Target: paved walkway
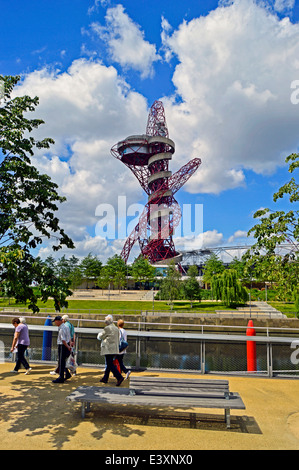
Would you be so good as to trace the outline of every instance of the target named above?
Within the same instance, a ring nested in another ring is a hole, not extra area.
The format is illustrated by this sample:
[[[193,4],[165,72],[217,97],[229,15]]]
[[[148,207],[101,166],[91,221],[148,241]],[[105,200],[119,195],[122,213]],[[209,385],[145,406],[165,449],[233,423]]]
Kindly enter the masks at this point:
[[[12,363],[0,364],[0,449],[63,450],[107,450],[111,451],[132,450],[173,450],[177,451],[222,449],[239,450],[251,449],[280,450],[299,450],[299,380],[237,377],[229,377],[231,391],[239,392],[246,406],[246,410],[232,411],[232,429],[226,430],[222,410],[199,410],[195,415],[194,410],[161,410],[127,407],[125,412],[118,406],[107,409],[96,404],[85,420],[81,420],[80,405],[68,402],[64,398],[79,385],[93,385],[106,386],[98,382],[102,372],[96,369],[78,368],[78,375],[64,384],[53,384],[49,365],[33,365],[31,375],[24,375],[24,369],[18,375],[9,373],[12,368]],[[177,376],[175,374],[150,372],[133,373],[143,375]],[[109,383],[112,387],[116,380],[111,377]],[[204,377],[212,380],[218,377],[209,375]],[[129,385],[126,380],[121,387]]]

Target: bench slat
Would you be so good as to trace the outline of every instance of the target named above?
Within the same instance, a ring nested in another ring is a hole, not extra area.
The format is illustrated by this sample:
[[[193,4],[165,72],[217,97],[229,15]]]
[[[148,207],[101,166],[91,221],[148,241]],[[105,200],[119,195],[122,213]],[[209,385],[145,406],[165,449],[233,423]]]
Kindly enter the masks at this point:
[[[134,390],[136,394],[151,392],[153,395],[155,392],[160,394],[161,390],[166,395],[169,391],[172,394],[185,393],[193,395],[198,395],[208,393],[213,393],[221,395],[229,393],[229,385],[228,381],[216,381],[192,379],[176,379],[158,378],[139,377],[130,379],[130,389]]]
[[[165,384],[169,385],[176,384],[174,385],[180,384],[186,386],[190,385],[195,386],[203,386],[207,385],[212,386],[221,386],[228,387],[230,383],[226,380],[213,380],[195,379],[181,378],[183,379],[177,378],[171,378],[149,377],[130,377],[130,383],[134,382],[134,384],[143,383],[151,383],[159,386],[159,384]]]
[[[199,397],[210,397],[225,398],[225,394],[223,391],[205,390],[188,390],[174,389],[170,390],[166,388],[161,387],[158,389],[130,389],[137,395],[147,395],[171,397],[184,397],[188,399],[192,397],[196,398]]]
[[[156,384],[148,384],[142,385],[144,384],[139,384],[135,385],[134,383],[131,383],[129,387],[131,389],[135,389],[139,390],[143,389],[146,390],[154,390],[158,391],[161,390],[168,391],[166,390],[173,391],[182,391],[186,392],[190,390],[191,391],[195,393],[197,392],[204,391],[216,391],[222,393],[228,391],[228,389],[226,388],[217,388],[210,386],[202,387],[198,387],[194,386],[184,387],[180,386],[180,384],[171,386],[167,386],[166,384],[162,384],[159,386],[154,385]]]
[[[90,402],[107,404],[130,405],[134,405],[158,407],[162,406],[172,408],[211,408],[234,409],[245,409],[245,406],[241,398],[237,392],[231,395],[230,400],[225,400],[224,398],[198,397],[182,397],[174,396],[170,398],[162,395],[130,395],[129,389],[121,389],[114,387],[79,387],[66,398],[70,401]]]

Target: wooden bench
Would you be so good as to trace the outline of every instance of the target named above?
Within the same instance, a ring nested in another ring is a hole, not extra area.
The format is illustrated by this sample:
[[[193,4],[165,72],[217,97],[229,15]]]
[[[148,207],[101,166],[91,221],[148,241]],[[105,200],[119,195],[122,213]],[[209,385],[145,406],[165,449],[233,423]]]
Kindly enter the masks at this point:
[[[94,386],[80,386],[66,398],[67,400],[82,402],[82,418],[84,418],[86,411],[90,411],[90,403],[132,405],[137,406],[160,407],[185,408],[213,408],[224,409],[227,428],[230,428],[230,409],[245,409],[245,405],[238,393],[233,393],[229,391],[229,382],[225,380],[194,379],[180,378],[140,377],[131,377],[129,387],[127,388],[118,387]]]

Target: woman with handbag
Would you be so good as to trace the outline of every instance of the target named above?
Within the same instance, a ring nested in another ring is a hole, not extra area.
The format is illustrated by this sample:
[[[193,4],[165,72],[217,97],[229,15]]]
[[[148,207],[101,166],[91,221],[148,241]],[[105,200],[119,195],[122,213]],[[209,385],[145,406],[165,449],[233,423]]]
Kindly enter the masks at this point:
[[[125,373],[126,375],[125,379],[129,379],[128,378],[131,373],[132,372],[128,370],[123,363],[124,354],[126,353],[126,350],[128,346],[127,339],[127,334],[124,328],[124,321],[120,318],[117,323],[120,333],[120,349],[119,354],[116,355],[116,359],[118,360],[120,367],[121,371]],[[121,348],[125,347],[124,348],[124,349]]]
[[[112,315],[108,315],[105,319],[105,323],[106,325],[103,331],[98,334],[97,339],[101,341],[101,355],[105,355],[106,367],[105,372],[103,378],[99,381],[107,384],[109,377],[111,371],[117,380],[117,387],[122,383],[124,379],[113,363],[114,358],[119,352],[119,332],[118,328],[114,324]]]

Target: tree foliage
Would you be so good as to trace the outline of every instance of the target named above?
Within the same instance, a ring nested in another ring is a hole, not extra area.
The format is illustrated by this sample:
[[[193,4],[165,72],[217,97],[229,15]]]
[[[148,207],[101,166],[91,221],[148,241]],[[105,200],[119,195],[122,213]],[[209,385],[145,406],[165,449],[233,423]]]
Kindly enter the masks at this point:
[[[215,276],[212,280],[212,286],[214,298],[217,300],[221,300],[226,306],[232,306],[236,304],[240,304],[245,303],[248,299],[248,293],[245,287],[243,287],[241,282],[239,281],[237,273],[234,269],[226,269],[221,275]]]
[[[136,282],[143,284],[147,282],[153,282],[155,278],[155,268],[149,263],[148,259],[144,258],[140,255],[139,257],[135,259],[132,265],[131,273],[134,280]]]
[[[0,167],[0,246],[23,245],[33,248],[42,243],[44,237],[49,238],[55,238],[57,243],[52,247],[56,251],[65,245],[70,248],[74,247],[73,242],[59,225],[59,220],[54,214],[58,208],[57,203],[61,203],[66,200],[57,193],[58,186],[52,181],[48,175],[40,174],[32,164],[30,158],[34,153],[35,148],[39,149],[43,148],[47,149],[54,141],[48,138],[38,141],[28,134],[41,125],[44,121],[37,119],[28,119],[23,114],[34,111],[38,103],[38,97],[32,98],[27,96],[11,98],[13,87],[19,82],[19,77],[1,77],[4,81],[5,99],[6,99],[4,107],[0,108],[0,146],[3,156]]]
[[[109,258],[104,266],[102,267],[101,272],[97,279],[96,284],[103,289],[107,288],[109,286],[113,285],[118,287],[119,289],[125,285],[127,272],[127,268],[126,264],[120,255],[115,255]]]
[[[181,277],[181,273],[177,270],[174,262],[170,262],[169,266],[167,267],[166,274],[165,278],[163,278],[160,288],[160,296],[161,300],[168,300],[172,306],[174,299],[179,299],[180,297]]]
[[[37,295],[32,286],[33,282],[40,284],[42,300],[46,300],[47,296],[52,296],[57,307],[65,302],[65,298],[69,294],[68,285],[55,277],[54,273],[50,268],[46,269],[30,252],[46,239],[56,240],[52,250],[58,250],[65,246],[69,248],[74,248],[73,242],[60,226],[59,220],[55,215],[59,204],[66,200],[57,193],[58,186],[52,181],[48,175],[42,174],[35,168],[30,159],[36,149],[48,149],[53,140],[49,138],[38,141],[30,133],[44,122],[40,119],[29,119],[26,114],[34,111],[39,101],[37,97],[33,98],[26,96],[12,98],[12,92],[21,77],[1,76],[4,86],[4,106],[0,108],[0,147],[2,153],[0,167],[0,242],[1,262],[0,281],[6,292],[23,302],[29,301],[33,311],[38,311],[37,302]]]
[[[206,262],[204,266],[203,278],[203,282],[208,283],[206,284],[211,284],[213,278],[217,275],[221,274],[225,269],[225,268],[222,261],[218,258],[216,254],[212,253],[209,258]]]
[[[184,297],[189,300],[190,300],[191,304],[191,309],[193,306],[193,301],[196,300],[200,300],[201,298],[201,289],[197,280],[198,273],[198,269],[196,265],[191,265],[188,270],[187,275],[188,275],[188,279],[184,282],[183,288],[184,292]]]
[[[90,252],[82,261],[80,265],[80,270],[81,268],[82,276],[87,280],[87,284],[89,279],[95,279],[99,277],[101,272],[102,266],[102,262],[97,258],[99,257],[92,255]]]
[[[245,254],[244,259],[248,265],[255,264],[254,274],[256,278],[275,283],[281,291],[281,299],[297,289],[299,284],[299,211],[298,207],[299,197],[299,185],[294,176],[289,181],[282,186],[273,196],[274,203],[286,196],[290,205],[290,211],[280,210],[274,211],[268,208],[258,210],[253,216],[260,221],[248,231],[248,235],[253,235],[256,240],[255,245]],[[289,172],[292,173],[299,168],[299,154],[291,154],[286,158],[286,162],[289,163]],[[288,248],[278,252],[277,248],[283,244],[287,244]]]

